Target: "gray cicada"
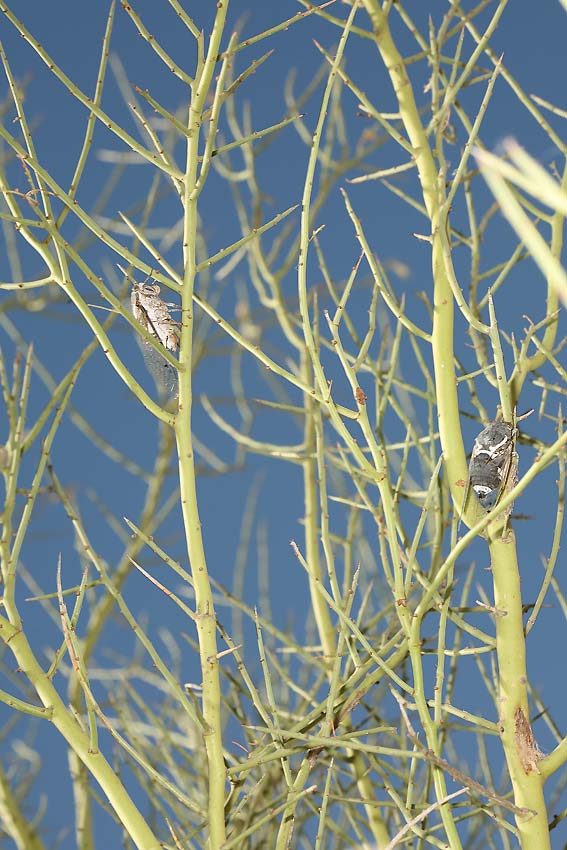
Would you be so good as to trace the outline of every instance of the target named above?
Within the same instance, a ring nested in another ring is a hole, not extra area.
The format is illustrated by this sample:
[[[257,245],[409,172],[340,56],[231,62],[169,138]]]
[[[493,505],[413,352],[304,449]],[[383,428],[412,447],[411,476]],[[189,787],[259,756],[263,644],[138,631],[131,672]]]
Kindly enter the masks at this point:
[[[501,420],[496,420],[488,424],[475,440],[469,466],[469,476],[470,486],[485,510],[490,511],[495,507],[508,480],[515,444],[516,430],[511,424]]]
[[[518,458],[515,452],[515,441],[517,433],[515,426],[502,420],[495,420],[487,425],[475,440],[469,465],[469,472],[461,514],[461,519],[466,506],[469,490],[472,489],[483,508],[488,512],[495,507],[509,482],[514,485],[517,475],[517,464]],[[505,515],[511,514],[511,505]]]
[[[141,325],[167,349],[173,352],[177,351],[179,345],[178,324],[171,317],[169,307],[175,305],[167,304],[159,297],[160,288],[157,284],[133,283],[131,295],[131,304],[133,315]]]
[[[179,324],[171,318],[169,307],[176,306],[163,301],[160,297],[160,287],[156,284],[140,283],[134,282],[131,293],[131,309],[136,320],[168,351],[175,353],[179,346]],[[141,344],[146,364],[157,384],[160,391],[166,394],[175,394],[177,390],[177,371],[146,339],[140,339]]]

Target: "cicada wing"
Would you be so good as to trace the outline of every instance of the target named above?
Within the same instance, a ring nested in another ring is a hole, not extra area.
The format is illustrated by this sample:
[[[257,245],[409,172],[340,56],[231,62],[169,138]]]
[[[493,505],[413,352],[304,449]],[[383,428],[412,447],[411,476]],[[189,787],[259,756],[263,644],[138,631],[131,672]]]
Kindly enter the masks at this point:
[[[172,399],[177,397],[178,393],[178,372],[159,352],[159,351],[146,340],[139,338],[139,342],[147,369],[154,380],[159,394],[163,399]]]

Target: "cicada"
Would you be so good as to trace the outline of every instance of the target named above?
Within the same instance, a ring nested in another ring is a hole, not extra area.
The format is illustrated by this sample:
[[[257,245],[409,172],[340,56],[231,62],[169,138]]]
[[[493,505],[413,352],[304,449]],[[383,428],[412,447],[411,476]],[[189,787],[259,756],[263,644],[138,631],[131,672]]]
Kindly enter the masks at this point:
[[[134,282],[131,293],[131,307],[133,315],[143,328],[151,334],[164,348],[173,353],[177,352],[179,345],[179,324],[171,317],[170,308],[176,306],[165,302],[160,298],[160,287],[156,284],[140,283]],[[148,369],[156,381],[159,390],[166,395],[176,394],[178,378],[176,369],[145,339],[140,339],[145,361]]]
[[[475,495],[484,509],[489,513],[497,505],[504,491],[510,483],[514,485],[517,474],[518,457],[515,451],[517,428],[513,424],[500,420],[493,420],[476,437],[471,454],[468,477],[461,513],[461,518],[465,509],[470,488],[474,491]],[[507,513],[511,513],[512,505]]]
[[[483,507],[488,511],[492,510],[498,502],[508,480],[515,444],[516,430],[513,425],[502,420],[497,420],[488,424],[476,438],[474,443],[469,466],[469,476],[470,486]]]
[[[131,305],[133,314],[137,321],[169,351],[176,352],[179,346],[178,323],[172,319],[169,308],[174,305],[165,303],[160,297],[160,288],[158,284],[139,283],[133,283],[131,295]]]

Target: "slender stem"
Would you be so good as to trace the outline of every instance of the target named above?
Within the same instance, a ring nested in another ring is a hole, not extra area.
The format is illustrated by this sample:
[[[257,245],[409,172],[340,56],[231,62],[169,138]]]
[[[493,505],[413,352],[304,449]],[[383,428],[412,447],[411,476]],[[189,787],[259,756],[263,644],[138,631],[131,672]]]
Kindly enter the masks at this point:
[[[529,719],[528,698],[528,681],[526,663],[526,651],[522,612],[522,602],[515,536],[511,529],[502,537],[504,523],[500,522],[489,529],[489,540],[494,586],[494,613],[495,617],[499,679],[499,718],[501,739],[514,792],[514,802],[519,807],[529,809],[533,813],[525,817],[516,815],[521,845],[526,850],[536,847],[541,850],[551,847],[549,836],[547,812],[543,792],[544,778],[537,767],[538,753],[530,745],[519,717],[524,717],[527,724]]]
[[[45,850],[45,846],[39,835],[33,822],[29,822],[22,809],[20,802],[12,790],[10,783],[3,769],[0,767],[0,817],[4,832],[9,834],[18,850]]]
[[[18,664],[34,688],[43,706],[51,711],[51,721],[69,745],[99,784],[138,850],[159,850],[162,846],[127,792],[120,778],[100,751],[92,752],[89,748],[89,737],[72,717],[53,685],[38,662],[23,631],[16,629],[4,618],[0,616],[0,627],[3,641],[8,645]]]
[[[198,182],[199,140],[203,113],[219,49],[228,7],[228,0],[219,3],[206,57],[192,87],[192,96],[188,119],[188,130],[185,174],[183,180],[183,196],[184,214],[183,237],[184,276],[182,296],[182,317],[180,362],[186,366],[179,379],[179,412],[176,418],[175,429],[178,453],[181,499],[186,541],[194,587],[196,608],[196,619],[202,677],[202,712],[204,724],[204,740],[208,765],[208,801],[210,850],[217,850],[225,841],[224,803],[226,776],[223,754],[220,703],[221,697],[217,651],[216,622],[211,584],[209,579],[197,498],[195,456],[192,434],[192,406],[193,402],[192,371],[190,367],[194,327],[193,296],[196,274],[196,248],[198,223],[197,204],[200,193],[195,191]]]
[[[462,485],[467,475],[465,454],[460,425],[453,347],[454,321],[454,301],[447,266],[451,261],[444,253],[443,239],[445,235],[441,230],[445,225],[441,212],[440,191],[438,187],[438,171],[419,112],[404,61],[392,37],[387,18],[377,0],[362,0],[372,22],[376,44],[389,75],[397,98],[401,117],[409,139],[412,145],[424,202],[431,224],[432,252],[432,267],[434,283],[434,303],[432,341],[440,438],[450,487],[454,502],[459,505],[462,500]]]

